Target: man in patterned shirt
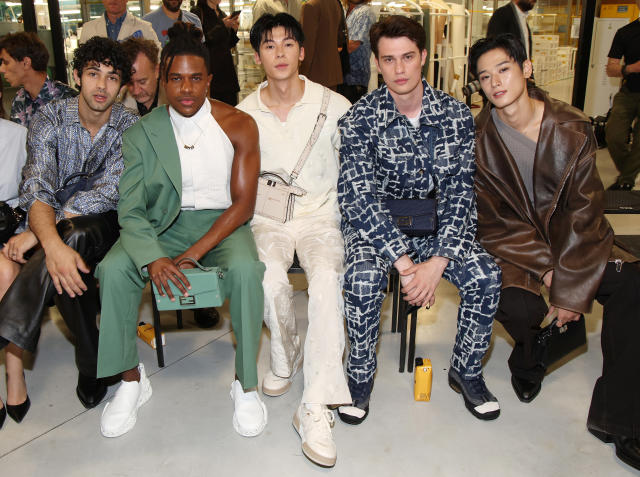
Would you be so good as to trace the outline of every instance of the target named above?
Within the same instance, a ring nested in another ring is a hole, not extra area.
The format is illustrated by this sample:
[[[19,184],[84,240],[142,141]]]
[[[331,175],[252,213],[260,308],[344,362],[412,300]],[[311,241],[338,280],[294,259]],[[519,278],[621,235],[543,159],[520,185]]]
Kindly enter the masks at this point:
[[[24,349],[35,351],[44,307],[55,297],[57,305],[76,340],[76,361],[79,371],[77,396],[86,408],[95,407],[106,394],[106,387],[96,379],[98,333],[96,322],[98,307],[97,289],[91,270],[106,253],[118,237],[116,206],[119,198],[118,183],[123,167],[121,148],[121,134],[139,118],[136,114],[115,101],[122,84],[128,81],[132,65],[120,45],[113,40],[95,37],[74,52],[74,79],[81,87],[80,96],[48,103],[34,116],[28,135],[28,156],[20,192],[20,206],[27,211],[30,228],[17,243],[8,244],[10,258],[24,265],[13,283],[0,302],[0,348],[8,345],[7,352],[20,361]],[[82,172],[96,173],[84,186],[68,187],[82,180],[75,175]],[[9,385],[17,380],[24,386],[21,360],[19,370],[10,375]]]
[[[72,97],[78,95],[76,90],[58,81],[51,80],[46,73],[49,54],[44,44],[34,32],[19,32],[4,36],[0,41],[0,72],[12,87],[20,87],[12,103],[10,120],[28,128],[34,114],[43,106],[52,100]]]
[[[339,122],[341,135],[341,167],[338,190],[346,252],[345,307],[350,345],[347,372],[353,405],[338,409],[342,421],[354,424],[362,422],[367,415],[376,365],[376,351],[381,307],[391,265],[399,272],[405,300],[412,305],[430,307],[435,301],[435,290],[443,277],[459,288],[461,300],[458,315],[458,330],[449,369],[449,384],[456,392],[461,392],[466,406],[475,417],[486,420],[497,418],[500,411],[498,402],[485,385],[481,370],[481,360],[489,345],[492,323],[499,299],[501,270],[476,241],[476,209],[474,191],[474,123],[468,107],[442,92],[432,89],[422,77],[421,71],[426,59],[425,32],[420,24],[403,16],[391,16],[373,25],[370,32],[371,46],[386,84],[361,99]],[[399,230],[384,203],[385,199],[425,199],[434,190],[437,201],[437,233],[423,237],[408,237]]]

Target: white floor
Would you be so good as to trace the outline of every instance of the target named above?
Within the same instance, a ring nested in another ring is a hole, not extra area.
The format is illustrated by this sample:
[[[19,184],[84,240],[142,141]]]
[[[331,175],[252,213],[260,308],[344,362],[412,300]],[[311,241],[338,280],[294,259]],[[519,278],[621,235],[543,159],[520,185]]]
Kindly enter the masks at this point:
[[[432,401],[414,402],[412,374],[398,374],[399,335],[390,333],[390,301],[385,302],[379,351],[379,366],[369,417],[361,426],[348,426],[337,420],[333,433],[338,447],[338,464],[331,470],[315,466],[302,455],[299,439],[290,422],[302,391],[302,375],[298,375],[290,392],[279,398],[264,397],[269,413],[269,423],[264,433],[255,439],[237,436],[231,424],[232,408],[228,390],[233,377],[233,337],[229,327],[228,307],[222,308],[224,322],[213,330],[199,330],[188,313],[184,330],[177,330],[173,313],[164,313],[162,319],[166,333],[166,368],[158,369],[154,351],[139,340],[139,353],[149,373],[155,394],[140,411],[135,429],[119,439],[101,438],[98,421],[105,403],[87,412],[75,397],[76,370],[73,359],[73,348],[62,320],[53,307],[43,327],[38,354],[28,364],[26,375],[33,407],[21,425],[8,419],[0,433],[0,472],[2,476],[219,476],[236,475],[287,476],[331,474],[337,476],[468,476],[624,476],[638,474],[615,457],[613,446],[601,443],[586,431],[585,423],[593,385],[603,365],[599,345],[602,309],[597,304],[588,319],[588,351],[548,374],[539,397],[529,405],[519,402],[511,388],[506,361],[512,345],[500,324],[496,324],[484,372],[489,387],[501,401],[502,415],[494,422],[481,422],[470,415],[460,397],[447,386],[446,372],[454,336],[458,297],[455,289],[445,281],[439,287],[436,307],[420,312],[417,339],[417,355],[430,358],[434,368]],[[300,330],[306,329],[306,287],[303,277],[292,276],[296,286],[296,308]],[[640,234],[639,216],[610,216],[616,232]],[[615,170],[605,149],[598,152],[599,168],[606,186],[613,181]],[[268,366],[269,336],[265,329],[259,359],[259,373],[262,377]],[[148,293],[140,311],[142,320],[151,321]],[[0,396],[6,396],[5,382],[0,378]]]

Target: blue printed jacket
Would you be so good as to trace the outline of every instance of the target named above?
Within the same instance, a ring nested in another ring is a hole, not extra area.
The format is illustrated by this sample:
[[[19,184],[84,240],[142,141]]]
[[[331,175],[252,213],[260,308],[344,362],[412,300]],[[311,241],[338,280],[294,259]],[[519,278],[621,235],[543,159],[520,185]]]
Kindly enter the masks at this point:
[[[411,252],[411,242],[396,226],[383,202],[385,198],[402,199],[426,198],[434,186],[436,190],[438,225],[438,231],[432,242],[432,254],[460,262],[471,247],[476,235],[477,217],[474,189],[475,160],[474,155],[474,121],[467,106],[441,91],[432,89],[423,78],[424,88],[419,128],[413,128],[405,116],[399,113],[386,84],[362,98],[339,120],[341,139],[341,167],[338,185],[338,198],[342,216],[342,228],[345,235],[356,232],[376,248],[393,263],[403,255]]]

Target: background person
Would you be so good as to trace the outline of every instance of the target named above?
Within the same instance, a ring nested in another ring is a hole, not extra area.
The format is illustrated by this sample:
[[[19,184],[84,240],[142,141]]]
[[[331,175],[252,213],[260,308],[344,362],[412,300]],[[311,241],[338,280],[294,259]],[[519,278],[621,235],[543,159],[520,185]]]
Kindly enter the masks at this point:
[[[164,47],[168,41],[167,31],[176,21],[180,21],[192,24],[202,30],[201,22],[197,15],[180,8],[184,0],[162,0],[161,7],[143,16],[143,20],[150,22],[161,44],[161,47]]]
[[[148,39],[154,41],[160,46],[157,36],[150,23],[139,18],[127,11],[127,0],[101,0],[105,9],[104,14],[99,17],[84,24],[81,33],[79,40],[79,44],[83,44],[91,38],[95,36],[109,38],[115,41],[122,41],[130,37]]]
[[[44,44],[34,32],[20,32],[8,34],[0,39],[0,72],[12,87],[19,88],[12,102],[10,120],[28,128],[32,118],[39,109],[52,100],[72,97],[78,94],[76,90],[63,83],[50,79],[47,74],[47,67],[49,54]]]
[[[353,104],[367,93],[368,86],[371,74],[370,65],[371,48],[369,38],[369,31],[376,19],[372,9],[369,4],[371,0],[348,0],[346,20],[349,38],[347,48],[349,52],[350,70],[344,77],[343,84],[338,86],[338,92],[347,98]]]
[[[210,97],[226,103],[233,106],[238,103],[237,94],[240,88],[231,50],[239,41],[237,31],[239,27],[239,16],[228,17],[219,7],[220,0],[198,0],[196,6],[192,10],[201,20],[206,45],[209,52],[209,61],[212,77],[210,89]]]

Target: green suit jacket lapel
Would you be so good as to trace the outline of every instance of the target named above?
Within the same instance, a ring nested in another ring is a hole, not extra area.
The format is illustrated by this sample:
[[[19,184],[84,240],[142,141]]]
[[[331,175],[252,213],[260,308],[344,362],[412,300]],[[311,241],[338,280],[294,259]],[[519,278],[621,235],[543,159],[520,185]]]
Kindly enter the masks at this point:
[[[167,107],[163,105],[156,108],[149,114],[149,120],[142,122],[144,128],[159,161],[165,170],[178,194],[181,202],[182,185],[181,170],[181,166],[178,148]]]

